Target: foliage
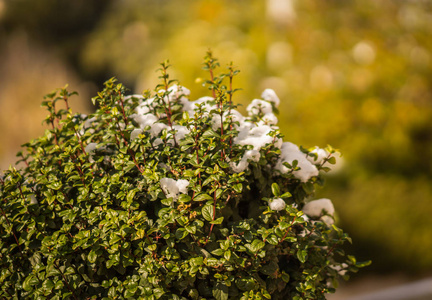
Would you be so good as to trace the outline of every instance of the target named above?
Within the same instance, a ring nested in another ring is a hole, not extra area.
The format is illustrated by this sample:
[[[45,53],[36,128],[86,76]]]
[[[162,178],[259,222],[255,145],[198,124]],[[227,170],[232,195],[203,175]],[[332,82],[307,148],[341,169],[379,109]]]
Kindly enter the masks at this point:
[[[244,103],[266,88],[273,88],[283,100],[279,108],[285,116],[279,123],[280,130],[296,144],[313,145],[335,144],[342,150],[348,179],[338,178],[322,191],[323,195],[332,195],[340,215],[340,224],[357,241],[368,243],[367,249],[381,249],[372,254],[375,261],[382,263],[380,271],[396,270],[405,273],[410,270],[419,274],[432,269],[432,254],[429,250],[432,222],[428,214],[431,209],[432,191],[427,183],[432,174],[432,92],[432,41],[429,30],[432,26],[432,1],[401,1],[350,0],[342,1],[244,1],[213,0],[173,1],[135,0],[121,1],[81,1],[67,2],[22,0],[18,1],[0,1],[0,48],[4,49],[13,37],[24,30],[28,33],[29,47],[33,52],[41,42],[55,49],[43,66],[53,64],[53,57],[58,53],[82,78],[100,84],[113,73],[124,83],[138,92],[155,85],[152,79],[156,63],[167,57],[175,57],[176,77],[198,97],[206,92],[194,80],[201,75],[197,60],[204,49],[211,47],[222,59],[233,59],[242,72],[236,81],[245,89],[235,97],[239,103]],[[23,111],[35,97],[14,91],[29,91],[28,85],[41,86],[39,79],[49,81],[66,71],[49,72],[32,68],[32,63],[40,63],[40,58],[30,59],[22,55],[13,60],[3,52],[1,66],[12,65],[0,73],[4,87],[0,96],[2,128],[6,133],[0,143],[1,164],[8,165],[5,155],[11,151],[6,135],[23,138],[25,123],[32,118]],[[376,212],[378,207],[383,207],[372,221],[365,221],[362,212]],[[27,47],[17,44],[9,51],[17,55]],[[13,71],[21,66],[22,72],[17,77]],[[359,256],[370,257],[359,247]],[[84,95],[84,88],[78,85],[80,95]],[[12,120],[19,120],[15,126]]]
[[[148,91],[142,95],[125,96],[126,88],[114,79],[107,80],[104,90],[92,99],[98,108],[92,116],[73,114],[69,107],[69,98],[74,95],[64,88],[49,94],[43,104],[50,114],[44,120],[50,127],[43,136],[24,145],[27,153],[19,153],[24,169],[9,168],[0,179],[1,215],[0,239],[1,298],[83,299],[325,299],[325,294],[334,291],[339,277],[347,278],[347,272],[354,272],[363,265],[352,256],[346,256],[340,246],[351,239],[333,224],[329,208],[307,216],[301,210],[314,192],[314,186],[323,184],[320,171],[329,171],[327,164],[334,163],[333,149],[295,149],[301,156],[290,161],[280,159],[290,153],[284,150],[289,143],[282,143],[282,136],[266,108],[278,106],[274,96],[269,90],[259,105],[248,107],[249,116],[243,119],[234,109],[232,80],[238,72],[230,65],[227,72],[216,76],[217,60],[209,54],[204,62],[211,78],[205,82],[213,96],[190,102],[187,97],[188,91],[169,78],[167,63],[161,64],[161,82],[152,93]],[[264,128],[270,129],[257,138],[250,133]],[[306,178],[303,172],[307,167],[318,170]],[[240,138],[242,134],[255,141],[251,143]],[[65,109],[58,108],[63,102]]]

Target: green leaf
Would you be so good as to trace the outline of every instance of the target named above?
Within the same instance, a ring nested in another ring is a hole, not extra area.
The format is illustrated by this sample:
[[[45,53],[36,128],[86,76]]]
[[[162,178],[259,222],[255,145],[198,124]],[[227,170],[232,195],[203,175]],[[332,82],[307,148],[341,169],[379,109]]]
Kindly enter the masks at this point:
[[[244,186],[240,183],[236,184],[233,186],[234,191],[239,194],[241,194],[243,187]]]
[[[216,300],[227,300],[228,298],[228,286],[227,286],[222,282],[217,282],[213,288],[212,293]]]
[[[305,250],[300,250],[297,252],[297,256],[298,260],[302,263],[305,263],[307,259],[307,251]]]
[[[193,201],[201,201],[212,200],[213,198],[207,194],[200,194],[196,196],[193,199]]]
[[[184,228],[178,228],[175,233],[176,238],[179,240],[180,240],[187,236],[188,235],[188,231]]]
[[[47,185],[47,187],[51,189],[58,190],[61,188],[62,184],[61,182],[53,182]]]
[[[202,215],[206,221],[212,221],[214,218],[214,209],[213,205],[207,204],[202,209]]]
[[[314,192],[314,187],[313,183],[309,182],[305,182],[307,183],[303,183],[302,186],[303,190],[308,194],[310,194]]]
[[[273,234],[272,234],[268,237],[267,238],[267,242],[272,245],[277,245],[279,242],[279,240],[277,236]]]
[[[254,253],[255,252],[256,252],[263,248],[265,245],[265,243],[263,241],[257,239],[253,240],[253,241],[251,245]]]
[[[97,259],[98,256],[94,250],[91,250],[87,257],[90,263],[95,263]]]
[[[156,298],[157,299],[161,298],[165,293],[165,291],[161,288],[156,288],[154,289],[153,290],[153,294]]]
[[[23,285],[24,290],[29,291],[31,291],[32,290],[32,286],[36,285],[38,283],[38,279],[32,275],[30,275],[24,280]]]
[[[219,256],[225,255],[224,254],[225,251],[223,249],[217,248],[219,249],[216,249],[210,252],[214,255]]]
[[[263,266],[260,270],[260,272],[264,274],[269,276],[274,275],[275,275],[279,268],[278,264],[274,261],[272,261],[268,264]]]
[[[188,226],[185,226],[186,231],[190,233],[191,234],[195,234],[196,232],[196,226],[190,225],[186,225]]]
[[[225,217],[220,217],[210,222],[212,224],[221,224],[223,222],[224,218]]]
[[[133,291],[126,289],[124,292],[124,297],[127,298],[133,298],[131,297],[135,296],[136,289],[135,291]]]
[[[282,280],[287,283],[289,282],[290,278],[289,274],[288,274],[284,271],[282,271],[281,276]]]
[[[121,240],[121,237],[113,232],[112,232],[110,236],[110,239],[109,244],[112,245],[116,243],[120,240]]]
[[[279,196],[282,198],[288,198],[292,196],[292,194],[288,192],[285,193]]]
[[[52,266],[48,266],[46,272],[46,277],[48,277],[60,275],[60,271],[55,268],[54,265],[50,265]]]
[[[224,253],[224,257],[228,262],[230,260],[231,256],[231,251],[230,250],[226,250]]]
[[[161,203],[167,206],[171,206],[173,203],[173,198],[171,197],[164,199],[161,200]]]
[[[279,197],[280,195],[280,190],[278,185],[275,181],[273,184],[272,182],[271,188],[272,192],[275,197]]]
[[[49,291],[51,291],[54,287],[54,282],[52,280],[48,279],[49,280],[45,280],[42,286],[45,289]]]
[[[373,262],[370,260],[362,262],[358,262],[354,265],[359,268],[360,268],[368,266]]]
[[[185,194],[180,194],[178,200],[178,201],[182,203],[186,203],[191,201],[191,197],[189,195]]]
[[[135,195],[138,190],[136,189],[132,189],[134,190],[130,190],[127,195],[126,198],[127,202],[131,203],[132,202]]]
[[[237,287],[241,290],[243,291],[247,291],[251,290],[256,286],[256,282],[252,279],[254,278],[237,278],[235,282]]]
[[[150,251],[155,251],[157,248],[157,244],[152,244],[150,245],[146,248]]]
[[[203,135],[204,138],[214,137],[215,138],[219,138],[220,136],[220,135],[211,129],[209,129],[205,131]]]
[[[327,161],[331,164],[336,164],[336,158],[333,156],[331,156]]]
[[[55,284],[55,287],[53,287],[57,290],[59,290],[63,288],[64,286],[64,284],[62,280],[57,280]]]

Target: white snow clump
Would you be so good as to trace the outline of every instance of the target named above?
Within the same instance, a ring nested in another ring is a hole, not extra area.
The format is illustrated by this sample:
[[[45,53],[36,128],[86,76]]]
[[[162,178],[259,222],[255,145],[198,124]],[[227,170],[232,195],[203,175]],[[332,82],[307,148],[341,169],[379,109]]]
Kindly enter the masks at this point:
[[[38,202],[34,194],[31,194],[30,197],[30,204],[38,204]]]
[[[85,147],[85,151],[88,153],[94,152],[95,148],[96,150],[97,143],[90,143]]]
[[[172,197],[175,202],[178,198],[180,193],[185,194],[189,193],[188,192],[187,186],[189,185],[189,181],[188,180],[184,180],[182,179],[176,180],[169,178],[164,178],[160,179],[160,184],[162,189],[165,194],[166,197],[168,198]]]
[[[250,116],[257,115],[260,113],[265,114],[263,115],[273,113],[273,110],[270,102],[259,99],[255,99],[248,105],[247,109],[246,109],[249,115]]]
[[[334,222],[333,218],[330,216],[333,216],[335,211],[333,204],[331,200],[326,198],[321,198],[323,199],[314,200],[309,202],[305,204],[302,210],[304,213],[310,217],[314,218],[320,217],[323,222],[329,225],[333,224]]]
[[[85,148],[85,152],[89,154],[89,160],[90,162],[94,162],[93,156],[96,149],[97,144],[92,142],[93,143],[89,143]]]
[[[143,133],[143,129],[139,128],[140,129],[135,129],[131,132],[130,137],[130,139],[131,141],[137,138],[138,138],[139,135]]]
[[[335,270],[339,273],[339,275],[343,276],[348,272],[347,267],[348,269],[348,264],[344,263],[340,264],[342,265],[338,265],[334,264],[328,266],[331,266],[329,267]]]
[[[94,133],[95,130],[92,127],[92,123],[96,121],[97,119],[95,116],[84,121],[82,128],[79,132],[79,135],[82,136],[84,135],[86,129],[89,128],[90,128],[89,131],[90,133]],[[86,114],[82,114],[79,116],[83,119],[87,118],[87,116]]]
[[[223,113],[222,118],[222,122],[225,122],[228,118],[232,119],[229,121],[231,121],[236,129],[240,128],[239,127],[235,122],[239,122],[240,123],[244,122],[244,116],[239,112],[234,109],[230,110],[232,111],[227,111]],[[221,128],[222,123],[221,122],[221,118],[220,114],[213,114],[211,121],[213,131],[217,131],[220,127]]]
[[[269,201],[269,205],[270,209],[277,211],[281,211],[281,210],[285,209],[286,205],[285,201],[283,199],[279,198],[274,198]]]
[[[248,166],[249,162],[247,161],[250,160],[256,162],[258,162],[260,158],[260,154],[258,150],[246,150],[241,160],[236,164],[234,162],[230,162],[230,166],[233,171],[237,173],[243,172]]]
[[[279,106],[280,102],[280,100],[273,89],[265,89],[261,95],[262,98],[267,101],[273,102],[276,108]]]
[[[306,157],[306,155],[300,150],[298,146],[292,143],[288,142],[283,142],[281,149],[281,154],[275,168],[282,173],[286,173],[290,170],[282,164],[285,162],[289,162],[287,163],[292,164],[294,160],[297,160],[299,169],[293,172],[294,176],[303,182],[307,182],[310,178],[319,174],[317,167],[310,162]]]
[[[313,150],[310,152],[316,154],[316,158],[315,156],[308,156],[307,159],[312,163],[316,165],[320,165],[323,161],[323,160],[329,156],[329,153],[324,149],[322,149],[317,146],[316,146],[314,150]]]

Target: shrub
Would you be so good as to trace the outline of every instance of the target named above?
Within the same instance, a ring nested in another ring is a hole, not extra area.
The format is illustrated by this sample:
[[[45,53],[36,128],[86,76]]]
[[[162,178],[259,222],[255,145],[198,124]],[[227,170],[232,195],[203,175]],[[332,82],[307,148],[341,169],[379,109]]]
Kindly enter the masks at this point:
[[[0,244],[1,298],[79,299],[325,299],[325,294],[334,291],[338,278],[363,266],[351,256],[346,256],[339,247],[350,238],[333,224],[333,206],[328,198],[310,202],[315,186],[323,184],[322,173],[330,170],[328,165],[336,162],[332,147],[305,149],[282,140],[274,113],[280,101],[273,90],[267,90],[247,107],[248,117],[241,116],[232,101],[235,91],[232,87],[233,78],[238,72],[230,65],[226,74],[214,75],[218,64],[209,52],[204,65],[211,75],[206,83],[213,96],[189,101],[189,91],[168,78],[167,63],[161,64],[161,83],[152,94],[148,91],[141,95],[125,96],[126,89],[114,79],[107,80],[104,90],[92,99],[98,108],[92,116],[73,114],[69,108],[69,99],[73,94],[62,88],[50,94],[42,104],[50,112],[45,121],[50,127],[43,136],[24,145],[27,154],[19,153],[24,169],[9,168],[0,180],[1,210]],[[65,103],[65,109],[57,108],[60,103]]]

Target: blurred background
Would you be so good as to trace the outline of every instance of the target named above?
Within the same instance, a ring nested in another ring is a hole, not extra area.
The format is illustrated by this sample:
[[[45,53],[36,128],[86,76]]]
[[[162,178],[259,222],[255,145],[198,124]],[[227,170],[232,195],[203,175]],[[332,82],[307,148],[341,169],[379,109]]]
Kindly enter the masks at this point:
[[[155,71],[162,60],[169,59],[172,65],[171,74],[192,91],[191,99],[209,94],[195,79],[208,76],[201,69],[203,56],[210,47],[220,60],[222,71],[232,60],[241,73],[236,77],[235,86],[242,89],[234,99],[245,106],[266,88],[273,88],[281,99],[279,123],[286,140],[306,147],[331,145],[341,151],[343,156],[337,172],[328,175],[326,187],[318,191],[317,197],[330,197],[336,205],[338,225],[352,236],[354,243],[346,249],[362,260],[373,259],[373,264],[342,286],[340,294],[352,294],[432,276],[432,0],[383,1],[369,0],[320,1],[306,0],[201,0],[181,1],[159,0],[78,0],[70,1],[48,0],[0,0],[0,169],[4,169],[14,162],[19,146],[45,131],[41,123],[46,114],[40,105],[44,95],[68,83],[70,90],[79,91],[73,106],[75,112],[90,113],[92,109],[90,98],[94,96],[105,80],[115,76],[135,93],[154,88],[158,75]]]

